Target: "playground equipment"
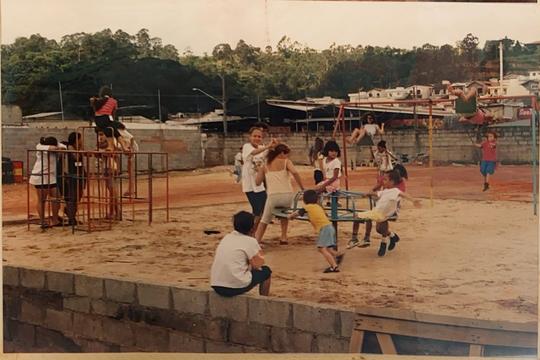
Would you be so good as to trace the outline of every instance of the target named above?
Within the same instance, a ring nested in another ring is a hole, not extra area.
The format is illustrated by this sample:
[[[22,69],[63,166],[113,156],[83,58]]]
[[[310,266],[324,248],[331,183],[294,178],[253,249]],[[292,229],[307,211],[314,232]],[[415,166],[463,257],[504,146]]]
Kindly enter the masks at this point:
[[[53,205],[64,205],[66,215],[69,215],[69,206],[76,204],[76,221],[69,225],[74,233],[75,230],[91,231],[111,229],[113,224],[117,221],[128,220],[135,221],[136,215],[139,211],[147,215],[148,224],[152,224],[155,206],[154,184],[156,180],[163,179],[165,183],[165,192],[164,197],[166,216],[166,221],[169,221],[169,175],[168,154],[163,152],[133,152],[85,150],[61,150],[57,151],[27,150],[26,173],[31,174],[32,169],[30,165],[39,151],[47,170],[56,167],[60,171],[55,178],[59,195],[45,200],[44,217],[48,220],[52,213]],[[31,213],[30,199],[31,185],[27,183],[27,222],[28,230],[35,221]],[[70,156],[77,161],[76,171],[70,168],[68,160]],[[42,175],[42,183],[49,184],[51,180],[50,173]],[[70,201],[66,201],[66,192],[70,193]],[[131,217],[127,218],[130,211]],[[84,140],[84,128],[82,132]]]
[[[493,96],[479,97],[471,99],[466,103],[457,103],[458,99],[427,99],[405,100],[399,100],[376,102],[347,102],[341,103],[338,114],[335,121],[333,136],[337,140],[337,134],[341,131],[342,139],[342,150],[343,164],[348,164],[347,157],[346,127],[345,124],[345,109],[352,110],[368,105],[406,105],[415,106],[420,105],[427,106],[429,110],[428,131],[428,160],[430,172],[430,203],[433,207],[433,109],[434,105],[444,103],[452,103],[456,106],[456,111],[467,111],[466,115],[474,109],[476,111],[478,101],[517,100],[529,100],[531,109],[531,133],[532,147],[531,152],[532,174],[533,189],[532,190],[533,209],[534,215],[537,215],[538,199],[538,159],[537,136],[539,116],[539,107],[535,95],[527,95],[525,96]],[[348,178],[348,166],[344,166],[345,189],[349,191]]]
[[[368,200],[368,206],[370,210],[374,204],[372,197],[367,194],[359,192],[345,191],[340,190],[332,193],[321,193],[319,196],[319,203],[323,204],[323,208],[327,213],[328,218],[336,227],[338,222],[364,222],[364,220],[354,217],[355,212],[362,211],[362,209],[357,207],[357,200],[364,198]],[[303,194],[302,190],[295,195],[292,207],[287,209],[285,208],[279,208],[273,211],[273,215],[279,218],[286,218],[287,216],[295,211],[300,209],[299,202],[302,200]],[[303,216],[298,216],[297,219],[300,220],[309,221],[306,215]]]

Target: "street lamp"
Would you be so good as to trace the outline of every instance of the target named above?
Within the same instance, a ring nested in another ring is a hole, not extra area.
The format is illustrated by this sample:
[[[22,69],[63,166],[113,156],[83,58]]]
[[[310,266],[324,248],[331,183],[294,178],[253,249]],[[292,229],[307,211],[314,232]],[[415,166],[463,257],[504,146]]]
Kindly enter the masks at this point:
[[[226,104],[225,82],[225,78],[222,74],[218,74],[222,81],[222,99],[221,101],[204,91],[198,88],[192,88],[193,91],[197,91],[212,99],[221,105],[223,110],[222,116],[223,118],[223,124],[224,144],[224,165],[228,165],[227,153],[226,149],[225,140],[227,136],[227,126],[226,111],[227,113]]]

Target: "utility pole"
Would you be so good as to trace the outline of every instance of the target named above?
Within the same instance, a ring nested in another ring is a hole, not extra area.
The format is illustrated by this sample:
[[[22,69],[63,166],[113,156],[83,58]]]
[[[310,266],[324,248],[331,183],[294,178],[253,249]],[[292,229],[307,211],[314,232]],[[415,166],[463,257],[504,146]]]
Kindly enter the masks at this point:
[[[61,115],[62,121],[64,121],[64,116],[63,103],[62,94],[61,83],[60,81],[58,82],[59,86],[59,95],[60,99]]]
[[[500,91],[499,95],[501,96],[505,95],[503,93],[503,72],[504,74],[503,67],[503,42],[502,39],[499,43],[499,47],[500,67],[500,72],[499,93]]]
[[[161,108],[160,93],[160,89],[158,89],[158,111],[159,121],[161,122],[162,117]]]

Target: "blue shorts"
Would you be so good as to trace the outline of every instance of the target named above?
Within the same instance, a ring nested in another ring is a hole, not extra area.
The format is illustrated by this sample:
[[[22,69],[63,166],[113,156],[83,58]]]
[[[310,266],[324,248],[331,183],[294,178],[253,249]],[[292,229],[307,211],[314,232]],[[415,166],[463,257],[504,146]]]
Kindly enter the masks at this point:
[[[495,171],[496,163],[497,162],[493,161],[482,160],[480,163],[480,171],[483,176],[485,176],[488,174],[492,175]]]
[[[317,243],[317,247],[335,247],[336,245],[336,233],[335,229],[332,224],[328,224],[321,228],[321,229],[318,236]]]

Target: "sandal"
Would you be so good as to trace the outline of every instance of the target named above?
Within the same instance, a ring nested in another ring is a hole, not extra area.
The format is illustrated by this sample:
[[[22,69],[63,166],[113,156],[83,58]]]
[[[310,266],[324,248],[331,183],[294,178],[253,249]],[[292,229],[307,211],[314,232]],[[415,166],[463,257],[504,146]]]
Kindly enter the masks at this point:
[[[338,267],[338,266],[334,267],[329,267],[322,272],[325,273],[331,273],[340,272],[339,268]]]

